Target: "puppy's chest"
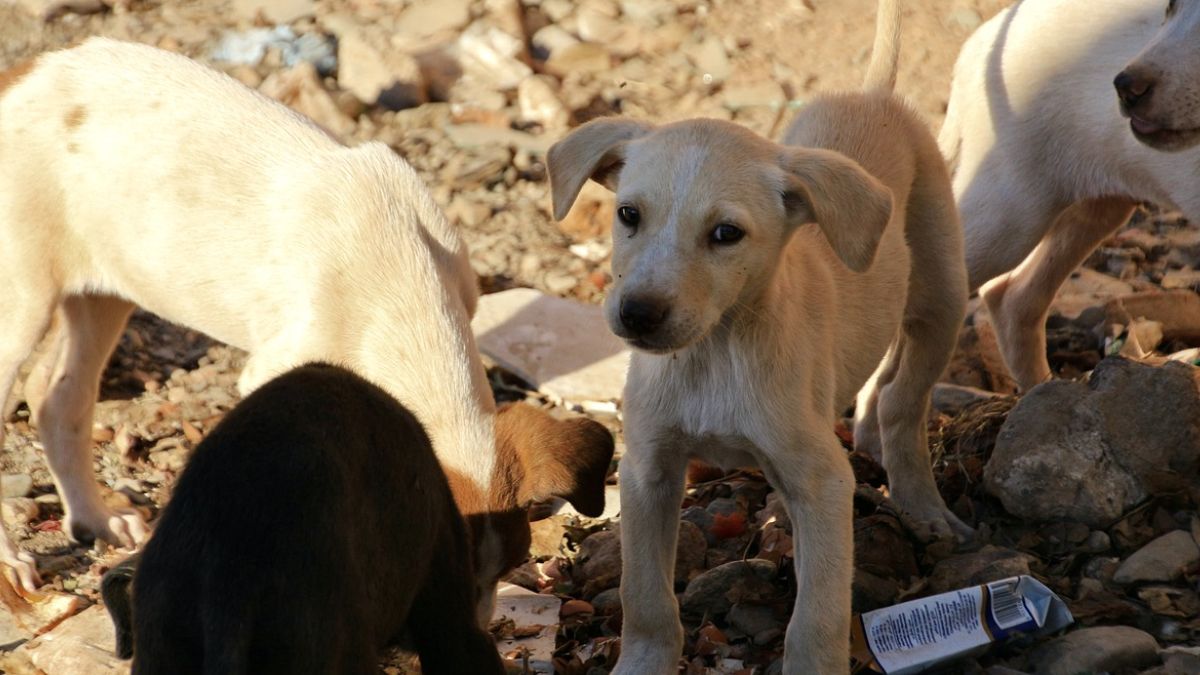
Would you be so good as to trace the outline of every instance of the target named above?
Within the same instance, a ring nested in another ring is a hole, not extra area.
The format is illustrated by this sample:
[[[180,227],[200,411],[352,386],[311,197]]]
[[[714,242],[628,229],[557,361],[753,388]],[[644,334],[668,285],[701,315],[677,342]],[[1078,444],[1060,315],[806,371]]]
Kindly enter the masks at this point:
[[[688,439],[691,450],[702,455],[713,453],[709,460],[723,465],[735,457],[759,455],[761,442],[781,422],[777,418],[787,404],[778,398],[769,400],[775,377],[765,372],[764,365],[720,353],[709,358],[662,357],[654,359],[652,365],[636,369],[637,375],[631,375],[629,403],[654,413],[653,425],[661,429],[670,429]],[[738,459],[736,463],[743,466],[751,462]]]

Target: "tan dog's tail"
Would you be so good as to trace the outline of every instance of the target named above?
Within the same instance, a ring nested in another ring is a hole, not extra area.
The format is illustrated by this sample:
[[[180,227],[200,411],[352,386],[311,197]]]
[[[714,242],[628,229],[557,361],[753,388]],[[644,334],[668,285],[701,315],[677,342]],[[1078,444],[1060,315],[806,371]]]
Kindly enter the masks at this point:
[[[900,17],[899,0],[879,0],[877,9],[876,30],[872,53],[864,83],[864,90],[869,91],[879,90],[889,92],[894,90],[897,76],[900,41]]]

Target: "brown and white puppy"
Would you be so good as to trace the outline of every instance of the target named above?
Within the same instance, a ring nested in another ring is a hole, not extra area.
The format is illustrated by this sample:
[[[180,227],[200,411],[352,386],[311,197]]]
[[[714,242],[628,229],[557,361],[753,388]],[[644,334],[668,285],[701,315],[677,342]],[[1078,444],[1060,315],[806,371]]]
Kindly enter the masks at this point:
[[[1150,201],[1200,221],[1200,0],[1025,0],[997,14],[968,38],[956,63],[946,120],[938,140],[953,168],[953,185],[965,230],[966,256],[971,288],[979,288],[991,314],[1006,365],[1023,390],[1051,377],[1045,351],[1045,318],[1058,288],[1101,242],[1125,222],[1138,202]]]
[[[833,429],[838,416],[858,395],[856,443],[883,456],[895,502],[931,533],[970,532],[945,506],[933,481],[924,427],[931,389],[950,358],[964,311],[966,291],[959,230],[945,167],[926,125],[894,95],[899,15],[895,2],[883,0],[865,93],[821,96],[802,109],[780,145],[733,123],[699,119],[659,126],[626,119],[601,119],[584,125],[550,149],[549,165],[556,216],[565,216],[585,180],[593,179],[616,191],[612,288],[605,303],[609,327],[635,348],[625,392],[626,451],[621,468],[624,629],[616,674],[654,675],[676,672],[683,636],[671,580],[685,471],[689,457],[727,468],[758,464],[782,498],[796,527],[795,562],[800,596],[786,631],[785,673],[846,673],[849,665],[853,472]]]
[[[410,166],[379,142],[346,148],[304,117],[187,58],[146,46],[94,38],[73,49],[45,54],[0,78],[0,287],[7,289],[0,340],[0,390],[6,397],[22,363],[55,319],[55,338],[25,385],[72,536],[136,543],[148,533],[137,515],[113,511],[102,502],[92,472],[89,432],[100,373],[135,304],[252,353],[238,384],[244,395],[287,368],[316,359],[341,363],[363,374],[411,409],[425,427],[472,528],[482,620],[490,617],[495,579],[514,563],[504,543],[528,535],[521,501],[559,496],[591,502],[604,486],[593,478],[611,461],[611,442],[575,448],[568,432],[561,443],[533,442],[501,455],[496,450],[497,433],[504,434],[469,325],[479,292],[465,246]],[[27,588],[38,584],[35,562],[0,535],[0,562],[14,567]]]
[[[341,367],[310,363],[262,385],[234,409],[194,451],[143,553],[107,574],[101,588],[117,629],[119,656],[134,658],[133,673],[143,675],[217,672],[229,674],[376,673],[381,649],[410,633],[426,674],[504,673],[495,645],[475,618],[478,597],[466,528],[427,436],[416,418],[383,390]],[[133,563],[131,602],[127,589]]]

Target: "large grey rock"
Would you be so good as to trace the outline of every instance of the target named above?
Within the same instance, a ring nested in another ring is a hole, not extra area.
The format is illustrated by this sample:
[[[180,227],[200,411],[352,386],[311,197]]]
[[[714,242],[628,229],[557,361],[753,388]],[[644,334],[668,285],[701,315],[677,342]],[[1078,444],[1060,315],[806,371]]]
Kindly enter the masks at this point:
[[[621,577],[621,543],[618,529],[596,532],[582,541],[575,563],[576,580],[584,586],[584,595],[589,596],[619,585]],[[704,536],[694,524],[683,520],[680,524],[676,553],[675,582],[685,582],[693,572],[703,567],[707,548]]]
[[[1175,530],[1159,537],[1148,543],[1123,562],[1117,570],[1113,578],[1116,583],[1127,584],[1145,582],[1164,582],[1176,579],[1187,569],[1200,562],[1200,548],[1190,533],[1182,530]]]
[[[543,294],[535,290],[520,288],[482,296],[472,325],[481,351],[546,394],[570,403],[620,401],[628,367],[629,353],[623,342],[610,332],[599,307]]]
[[[1158,663],[1158,644],[1151,635],[1135,628],[1124,626],[1106,626],[1081,629],[1049,642],[1035,649],[1029,656],[1031,671],[1037,675],[1077,675],[1081,673],[1113,672],[1124,669],[1144,668]]]
[[[1087,384],[1056,380],[1035,387],[1013,408],[999,434],[994,452],[984,472],[986,488],[1013,514],[1033,520],[1070,519],[1103,528],[1151,493],[1178,490],[1195,483],[1200,462],[1200,401],[1189,366],[1172,363],[1157,368],[1113,357],[1099,363]]]

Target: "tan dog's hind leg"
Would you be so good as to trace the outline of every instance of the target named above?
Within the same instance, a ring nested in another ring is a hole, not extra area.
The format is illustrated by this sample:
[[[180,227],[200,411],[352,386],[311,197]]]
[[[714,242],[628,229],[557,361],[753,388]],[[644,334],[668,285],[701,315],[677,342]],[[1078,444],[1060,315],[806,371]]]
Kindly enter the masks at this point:
[[[134,306],[126,301],[106,296],[71,296],[62,301],[62,330],[66,331],[66,349],[56,368],[39,414],[39,428],[46,449],[47,461],[56,485],[65,505],[67,532],[76,540],[85,541],[97,536],[115,543],[135,544],[146,538],[147,528],[137,513],[114,511],[104,504],[93,474],[90,446],[92,417],[103,369]]]
[[[56,320],[51,326],[40,352],[34,355],[36,359],[27,377],[23,387],[24,398],[30,413],[30,418],[36,423],[54,372],[64,357],[66,348],[66,332],[63,328],[62,310],[60,308],[56,314]]]
[[[34,349],[49,325],[54,303],[54,296],[39,297],[31,292],[44,286],[19,284],[0,275],[0,282],[10,281],[2,285],[10,291],[9,304],[5,309],[5,324],[0,333],[0,398],[0,409],[7,410],[9,396],[21,365]],[[11,567],[16,573],[22,586],[31,592],[41,584],[33,556],[17,549],[0,524],[0,564]],[[5,435],[3,421],[0,419],[0,449],[3,448]]]
[[[980,292],[990,312],[1004,360],[1021,389],[1025,391],[1051,377],[1045,350],[1046,341],[1045,326],[1048,311],[1057,291],[1069,276],[1106,237],[1127,221],[1135,205],[1134,201],[1124,198],[1113,197],[1090,200],[1074,205],[1062,213],[1046,236],[1028,257],[1015,269],[985,284]]]
[[[678,605],[674,592],[674,568],[679,526],[679,510],[683,495],[686,458],[672,450],[662,452],[651,445],[658,440],[638,433],[627,421],[626,430],[627,451],[620,463],[622,570],[621,594],[623,613],[622,649],[613,675],[664,675],[677,673],[683,642],[683,630],[680,622]]]
[[[783,499],[793,525],[795,569],[798,597],[785,635],[785,657],[783,671],[784,675],[831,674],[848,672],[847,646],[850,639],[851,593],[853,571],[853,494],[855,479],[843,449],[826,424],[802,425],[790,446],[771,453],[771,466],[762,466],[769,480]]]

